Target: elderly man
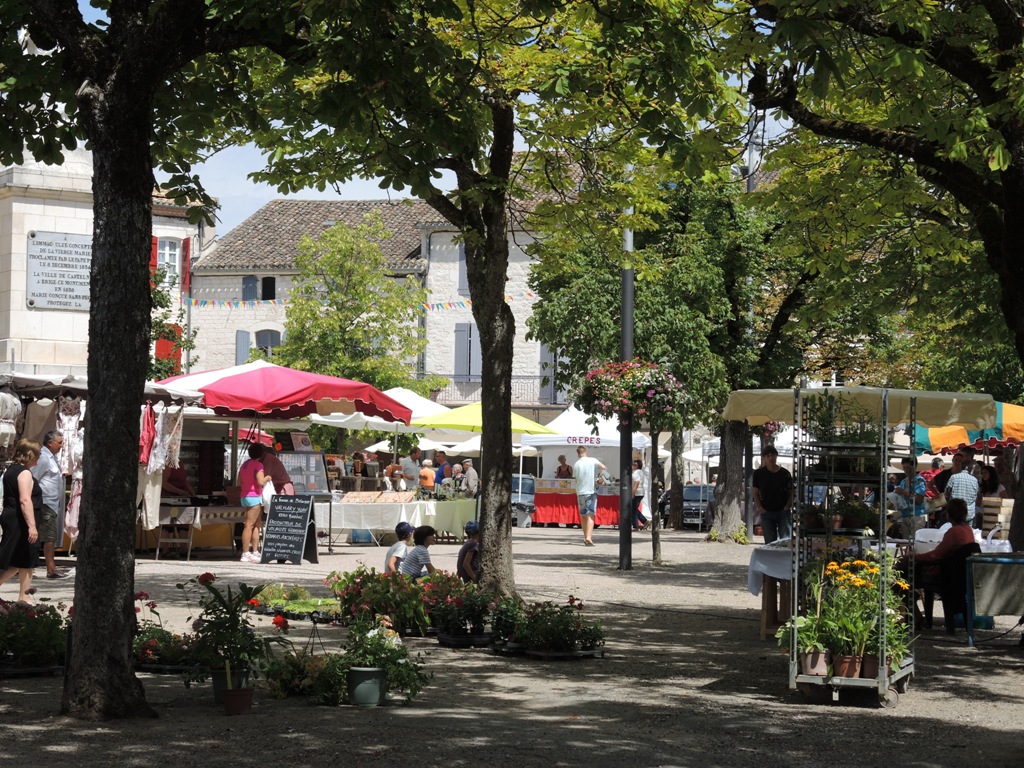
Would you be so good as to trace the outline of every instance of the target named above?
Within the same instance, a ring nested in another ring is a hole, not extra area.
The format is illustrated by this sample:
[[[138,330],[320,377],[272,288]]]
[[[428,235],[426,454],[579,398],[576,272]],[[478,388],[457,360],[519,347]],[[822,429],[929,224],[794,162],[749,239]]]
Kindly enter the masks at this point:
[[[475,498],[479,492],[479,476],[473,465],[472,459],[465,459],[462,464],[464,477],[462,487],[467,498]]]
[[[41,518],[38,524],[38,532],[47,571],[47,579],[65,579],[72,574],[57,569],[55,561],[55,548],[59,528],[58,519],[63,509],[64,479],[56,455],[60,453],[64,440],[62,432],[54,430],[45,434],[38,462],[30,471],[41,489],[43,504]]]

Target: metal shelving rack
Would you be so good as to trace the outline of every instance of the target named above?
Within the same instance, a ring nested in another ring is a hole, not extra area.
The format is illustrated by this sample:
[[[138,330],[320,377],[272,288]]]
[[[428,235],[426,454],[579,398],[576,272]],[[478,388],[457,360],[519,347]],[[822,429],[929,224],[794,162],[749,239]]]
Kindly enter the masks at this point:
[[[836,397],[827,389],[795,388],[794,393],[794,424],[798,426],[794,442],[794,482],[791,615],[797,616],[801,607],[802,589],[801,571],[804,565],[822,545],[827,549],[841,544],[852,551],[863,552],[865,546],[877,541],[879,551],[887,551],[887,517],[884,492],[891,459],[907,457],[917,460],[913,453],[917,399],[911,399],[908,424],[909,446],[897,446],[893,440],[894,430],[889,427],[888,390],[881,390],[879,407],[873,425],[881,439],[873,442],[843,442],[844,431],[850,427],[836,421]],[[914,658],[909,654],[896,669],[890,670],[884,660],[887,656],[886,623],[882,620],[886,609],[884,593],[879,600],[879,625],[881,629],[878,674],[874,679],[801,675],[796,632],[791,633],[789,675],[789,687],[809,695],[831,688],[832,699],[837,699],[841,689],[877,689],[880,706],[895,707],[899,694],[905,692],[914,674]],[[833,492],[836,486],[875,486],[879,507],[876,536],[868,537],[859,532],[832,529],[829,523],[837,501]],[[822,529],[807,529],[804,525],[804,507],[814,503],[813,489],[817,486],[826,488],[820,506],[824,513],[824,524]],[[823,398],[831,418],[831,429],[816,422],[814,415],[822,410],[813,406],[813,399]],[[882,558],[882,583],[888,583],[892,559]],[[876,475],[864,472],[880,461]],[[913,614],[910,610],[910,634],[914,635]]]

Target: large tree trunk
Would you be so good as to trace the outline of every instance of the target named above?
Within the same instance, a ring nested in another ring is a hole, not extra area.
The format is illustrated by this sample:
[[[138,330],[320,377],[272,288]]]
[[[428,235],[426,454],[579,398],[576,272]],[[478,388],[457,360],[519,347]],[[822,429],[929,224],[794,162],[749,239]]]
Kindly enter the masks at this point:
[[[726,421],[722,427],[720,465],[718,480],[717,500],[713,527],[717,530],[720,540],[730,540],[743,523],[743,459],[746,436],[746,426],[744,422]]]
[[[143,688],[133,671],[131,645],[134,624],[134,549],[140,409],[149,354],[151,297],[149,270],[153,180],[150,148],[151,98],[134,87],[129,75],[107,87],[105,92],[87,82],[79,93],[81,108],[87,110],[94,164],[94,230],[90,286],[89,358],[88,363],[89,392],[85,436],[84,471],[71,655],[64,687],[61,712],[85,719],[156,715],[146,702]]]

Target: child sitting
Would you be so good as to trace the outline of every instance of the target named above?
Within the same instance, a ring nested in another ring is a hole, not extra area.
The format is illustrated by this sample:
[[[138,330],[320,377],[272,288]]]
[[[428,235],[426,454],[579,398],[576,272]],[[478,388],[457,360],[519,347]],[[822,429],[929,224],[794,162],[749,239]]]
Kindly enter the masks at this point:
[[[420,526],[413,531],[413,540],[415,545],[401,562],[400,567],[400,572],[416,581],[426,574],[433,574],[436,570],[431,562],[428,547],[435,543],[436,537],[436,530],[430,526]]]
[[[415,530],[412,525],[407,522],[400,522],[395,529],[397,540],[388,550],[385,559],[385,565],[384,572],[387,574],[398,573],[402,561],[406,556],[409,544]]]

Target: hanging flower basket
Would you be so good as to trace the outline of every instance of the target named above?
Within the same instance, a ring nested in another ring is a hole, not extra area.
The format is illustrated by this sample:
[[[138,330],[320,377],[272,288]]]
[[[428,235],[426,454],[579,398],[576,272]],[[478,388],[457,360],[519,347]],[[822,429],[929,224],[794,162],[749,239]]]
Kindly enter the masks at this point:
[[[652,430],[670,431],[680,425],[685,408],[686,393],[682,386],[666,368],[655,363],[636,359],[628,362],[609,362],[596,367],[586,375],[571,394],[572,400],[580,409],[594,417],[615,418],[624,413],[642,422],[646,422]]]

